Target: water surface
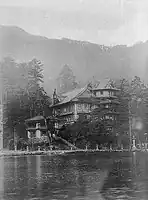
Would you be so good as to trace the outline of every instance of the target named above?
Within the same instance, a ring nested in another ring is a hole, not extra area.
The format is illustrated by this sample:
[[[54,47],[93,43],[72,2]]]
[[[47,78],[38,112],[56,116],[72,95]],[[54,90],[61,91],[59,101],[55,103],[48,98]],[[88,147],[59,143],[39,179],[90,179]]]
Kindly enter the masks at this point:
[[[124,153],[111,153],[107,154],[102,152],[100,153],[83,155],[85,154],[61,156],[34,156],[12,157],[8,157],[0,158],[0,200],[19,200],[40,199],[46,200],[50,199],[57,200],[61,200],[65,199],[72,200],[96,200],[100,199],[105,200],[125,199],[148,200],[148,153],[138,153],[134,154]]]

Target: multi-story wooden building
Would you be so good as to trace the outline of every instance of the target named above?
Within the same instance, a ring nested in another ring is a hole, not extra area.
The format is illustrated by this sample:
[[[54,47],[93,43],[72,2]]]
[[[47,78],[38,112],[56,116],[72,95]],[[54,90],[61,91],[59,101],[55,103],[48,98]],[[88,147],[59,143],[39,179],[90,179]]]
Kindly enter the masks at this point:
[[[56,93],[56,89],[54,92],[53,97],[53,102],[51,107],[53,112],[53,115],[61,119],[60,123],[56,123],[56,128],[60,128],[63,125],[72,123],[78,119],[80,114],[84,114],[89,117],[91,112],[96,108],[100,109],[105,111],[105,113],[102,117],[102,119],[105,119],[112,122],[117,120],[118,113],[117,111],[117,107],[119,104],[117,96],[118,89],[113,87],[106,82],[107,83],[101,83],[96,87],[90,87],[88,84],[85,88],[76,89],[70,92],[63,94],[59,97]]]
[[[119,104],[118,95],[119,90],[108,83],[109,82],[103,83],[105,82],[98,84],[98,87],[92,89],[92,91],[94,98],[94,103],[98,109],[98,112],[95,113],[98,114],[100,110],[100,113],[102,113],[101,119],[105,122],[108,129],[108,130],[112,130],[114,128],[112,127],[117,127],[119,121],[118,120],[119,113],[118,112],[118,107],[120,103]]]

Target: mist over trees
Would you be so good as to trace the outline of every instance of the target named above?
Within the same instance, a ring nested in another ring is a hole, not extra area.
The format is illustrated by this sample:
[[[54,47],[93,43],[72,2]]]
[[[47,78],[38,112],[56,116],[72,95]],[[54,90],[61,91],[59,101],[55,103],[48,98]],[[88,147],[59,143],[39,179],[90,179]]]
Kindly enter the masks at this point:
[[[65,93],[70,91],[78,87],[79,86],[76,80],[76,77],[75,77],[73,72],[69,65],[65,64],[62,69],[56,81],[57,81],[57,89],[58,93]]]
[[[8,146],[8,141],[14,137],[14,131],[16,131],[18,136],[24,138],[26,137],[25,125],[24,124],[25,119],[33,117],[37,115],[42,115],[47,116],[51,115],[49,107],[51,100],[46,93],[43,87],[43,65],[39,60],[35,59],[28,62],[20,63],[9,57],[7,57],[0,62],[1,82],[1,86],[2,102],[4,106],[4,147]],[[129,140],[129,109],[133,117],[141,118],[143,125],[142,129],[136,132],[136,136],[140,142],[144,141],[144,133],[148,131],[148,88],[139,77],[135,76],[131,81],[124,78],[109,81],[111,85],[119,89],[118,98],[120,105],[116,108],[119,114],[118,123],[114,128],[114,133],[108,135],[106,128],[106,124],[101,119],[104,114],[104,110],[96,110],[91,113],[92,120],[87,120],[81,116],[76,123],[65,128],[61,133],[63,137],[73,143],[81,143],[82,140],[85,144],[89,143],[100,144],[108,143],[109,144],[116,143],[120,144],[123,143],[127,144]],[[57,80],[58,86],[58,93],[65,93],[79,87],[72,70],[69,65],[64,65]],[[96,80],[93,80],[93,85],[98,85],[100,81]],[[97,121],[92,119],[97,115]]]

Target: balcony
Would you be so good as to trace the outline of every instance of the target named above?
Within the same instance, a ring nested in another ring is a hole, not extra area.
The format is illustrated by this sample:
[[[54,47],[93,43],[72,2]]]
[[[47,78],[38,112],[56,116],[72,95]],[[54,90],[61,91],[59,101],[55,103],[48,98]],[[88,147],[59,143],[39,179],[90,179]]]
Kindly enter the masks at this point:
[[[110,110],[106,113],[108,114],[119,115],[120,113],[114,110]]]
[[[38,128],[34,126],[29,126],[31,127],[27,127],[26,130],[29,131],[43,130],[47,130],[47,127],[46,126],[42,126],[38,127]]]
[[[71,112],[66,111],[68,112],[59,112],[55,115],[58,116],[63,116],[75,114],[71,111]]]

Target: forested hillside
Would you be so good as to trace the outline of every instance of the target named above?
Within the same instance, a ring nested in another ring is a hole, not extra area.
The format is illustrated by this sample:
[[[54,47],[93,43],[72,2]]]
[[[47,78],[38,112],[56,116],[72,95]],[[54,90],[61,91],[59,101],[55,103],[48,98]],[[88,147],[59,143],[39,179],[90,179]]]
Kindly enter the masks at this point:
[[[83,84],[93,77],[95,75],[96,78],[101,79],[106,77],[117,78],[121,77],[130,78],[136,75],[147,81],[148,63],[148,42],[144,43],[135,44],[134,46],[129,47],[121,45],[110,47],[94,44],[87,42],[77,41],[66,39],[49,39],[44,37],[31,35],[26,32],[18,27],[14,27],[0,26],[0,58],[7,56],[13,57],[16,61],[23,62],[27,62],[35,58],[41,61],[44,65],[43,71],[44,79],[44,87],[47,93],[50,95],[56,85],[56,80],[62,68],[65,64],[69,65],[72,69],[77,81]]]

